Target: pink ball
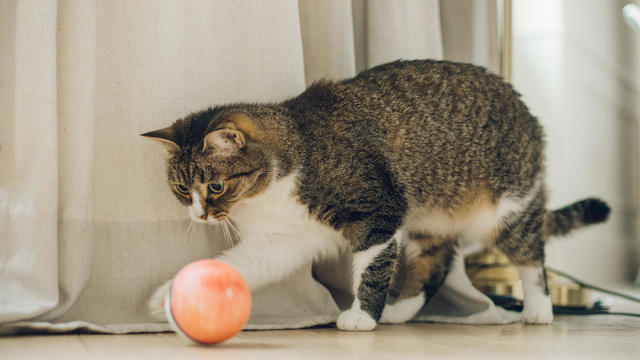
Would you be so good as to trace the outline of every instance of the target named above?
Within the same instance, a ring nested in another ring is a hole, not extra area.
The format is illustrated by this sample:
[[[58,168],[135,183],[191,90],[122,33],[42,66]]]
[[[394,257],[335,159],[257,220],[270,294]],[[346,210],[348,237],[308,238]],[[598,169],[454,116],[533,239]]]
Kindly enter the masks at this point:
[[[174,278],[167,299],[165,308],[167,316],[177,333],[181,333],[195,342],[205,344],[213,344],[225,341],[237,334],[244,326],[249,318],[251,307],[251,295],[248,286],[238,271],[228,264],[214,260],[208,259],[193,262],[182,268]]]

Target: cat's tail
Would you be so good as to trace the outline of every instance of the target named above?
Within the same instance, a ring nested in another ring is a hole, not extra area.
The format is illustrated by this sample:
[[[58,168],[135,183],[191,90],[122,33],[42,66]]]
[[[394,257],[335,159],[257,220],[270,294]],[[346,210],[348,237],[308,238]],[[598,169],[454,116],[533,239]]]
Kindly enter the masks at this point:
[[[600,223],[606,221],[611,211],[609,205],[605,202],[596,198],[587,198],[574,203],[559,209],[548,211],[545,215],[545,234],[548,236],[562,236],[567,234],[573,230],[587,225]]]

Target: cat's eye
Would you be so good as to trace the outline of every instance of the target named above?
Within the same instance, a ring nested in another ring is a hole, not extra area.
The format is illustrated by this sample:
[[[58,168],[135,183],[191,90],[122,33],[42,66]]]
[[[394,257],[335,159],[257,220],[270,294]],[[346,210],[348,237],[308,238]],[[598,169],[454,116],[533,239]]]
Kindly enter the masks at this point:
[[[222,182],[218,183],[210,183],[208,186],[209,191],[214,194],[221,194],[224,190],[224,183]]]
[[[181,194],[185,195],[189,195],[189,189],[185,186],[181,184],[176,184],[175,187],[176,190]]]

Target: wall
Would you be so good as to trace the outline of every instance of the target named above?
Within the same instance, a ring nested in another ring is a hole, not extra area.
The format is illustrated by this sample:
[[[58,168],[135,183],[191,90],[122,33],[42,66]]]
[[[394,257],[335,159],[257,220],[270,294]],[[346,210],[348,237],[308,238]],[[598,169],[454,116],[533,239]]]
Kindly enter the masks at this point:
[[[578,231],[566,238],[553,241],[548,245],[548,264],[588,280],[603,284],[631,281],[638,271],[638,156],[639,84],[637,73],[637,48],[640,38],[625,24],[620,10],[629,1],[579,0],[518,0],[514,2],[513,16],[514,31],[513,84],[522,94],[525,101],[546,129],[549,202],[551,208],[558,207],[588,196],[598,196],[610,203],[613,210],[612,216],[607,224]]]

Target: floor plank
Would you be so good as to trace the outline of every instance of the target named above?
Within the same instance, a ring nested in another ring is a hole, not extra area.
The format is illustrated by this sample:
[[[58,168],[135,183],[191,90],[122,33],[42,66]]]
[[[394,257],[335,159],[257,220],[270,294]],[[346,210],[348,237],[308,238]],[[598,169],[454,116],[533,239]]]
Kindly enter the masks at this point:
[[[278,331],[253,331],[243,332],[229,341],[220,345],[205,347],[191,344],[173,334],[23,336],[0,338],[0,359],[9,359],[192,359],[285,359],[404,359],[434,357],[460,358],[557,359],[575,358],[640,359],[640,318],[616,316],[557,316],[553,326],[529,326],[514,324],[502,326],[476,325],[416,324],[380,326],[375,332],[354,333],[342,332],[332,328]]]

